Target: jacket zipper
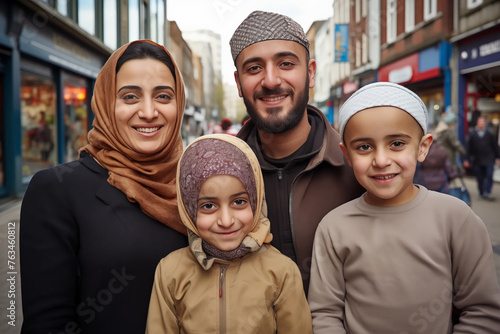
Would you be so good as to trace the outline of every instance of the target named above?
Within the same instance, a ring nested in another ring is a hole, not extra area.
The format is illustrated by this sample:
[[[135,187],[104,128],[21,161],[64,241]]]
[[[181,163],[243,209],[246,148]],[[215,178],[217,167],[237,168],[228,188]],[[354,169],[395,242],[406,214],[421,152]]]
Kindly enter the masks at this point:
[[[306,166],[306,169],[302,171],[298,174],[297,175],[292,182],[291,187],[291,189],[289,199],[289,211],[290,225],[292,237],[292,244],[294,249],[297,262],[299,262],[299,256],[297,252],[296,239],[294,228],[294,224],[292,212],[292,203],[293,191],[294,185],[298,178],[303,174],[314,169],[321,164],[322,160],[308,169]],[[299,264],[299,269],[301,268]]]
[[[220,266],[219,287],[219,294],[220,304],[219,302],[220,308],[219,312],[220,318],[219,316],[220,326],[220,333],[225,333],[226,331],[226,297],[224,292],[223,294],[223,291],[225,287],[225,274],[227,267],[227,265],[222,265]]]

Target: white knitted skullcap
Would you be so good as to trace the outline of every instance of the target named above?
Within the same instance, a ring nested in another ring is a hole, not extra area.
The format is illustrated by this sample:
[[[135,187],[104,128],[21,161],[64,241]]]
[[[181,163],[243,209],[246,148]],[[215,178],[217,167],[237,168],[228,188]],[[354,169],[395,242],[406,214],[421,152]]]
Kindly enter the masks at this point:
[[[284,15],[270,12],[260,11],[254,11],[243,21],[235,31],[229,43],[230,45],[233,61],[235,62],[237,57],[243,49],[255,43],[270,40],[288,40],[296,42],[305,47],[308,52],[310,43],[301,26],[289,17]]]
[[[385,106],[389,106],[396,107],[405,111],[413,117],[419,124],[423,130],[424,134],[427,133],[428,115],[427,108],[419,96],[405,87],[394,83],[386,82],[376,82],[363,87],[355,92],[342,106],[339,113],[339,129],[340,135],[343,140],[345,126],[351,117],[358,112],[369,108]]]

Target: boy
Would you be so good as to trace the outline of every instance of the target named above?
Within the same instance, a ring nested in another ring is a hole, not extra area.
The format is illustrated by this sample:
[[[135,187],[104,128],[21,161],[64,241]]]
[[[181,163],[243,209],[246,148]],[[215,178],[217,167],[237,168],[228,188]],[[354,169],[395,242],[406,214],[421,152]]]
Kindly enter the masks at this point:
[[[188,229],[189,246],[173,253],[164,258],[157,267],[148,316],[146,333],[247,333],[264,334],[287,333],[305,334],[312,333],[311,316],[302,286],[301,276],[296,264],[269,244],[272,238],[264,196],[264,188],[261,170],[256,157],[248,145],[242,140],[227,134],[203,136],[192,142],[185,150],[178,165],[177,178],[177,194],[180,217]]]
[[[493,261],[490,240],[483,222],[465,203],[453,197],[428,190],[412,182],[417,163],[424,160],[432,143],[432,136],[427,133],[427,108],[416,94],[397,84],[379,82],[365,86],[353,94],[340,109],[339,126],[342,140],[341,147],[357,179],[366,190],[364,195],[335,209],[325,216],[318,228],[314,243],[309,302],[312,312],[314,333],[437,333],[498,333],[500,326],[500,294]],[[452,321],[453,306],[460,310],[459,323],[453,326]]]

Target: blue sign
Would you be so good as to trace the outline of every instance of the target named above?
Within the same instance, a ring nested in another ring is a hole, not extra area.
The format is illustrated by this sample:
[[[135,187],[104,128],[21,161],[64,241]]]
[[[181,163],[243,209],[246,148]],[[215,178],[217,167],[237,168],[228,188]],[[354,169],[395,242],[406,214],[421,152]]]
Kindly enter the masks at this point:
[[[460,46],[459,51],[459,69],[460,71],[500,61],[500,38],[498,33],[491,33],[471,40],[470,42]]]
[[[349,24],[335,24],[335,57],[334,62],[348,62],[348,48],[349,28]]]

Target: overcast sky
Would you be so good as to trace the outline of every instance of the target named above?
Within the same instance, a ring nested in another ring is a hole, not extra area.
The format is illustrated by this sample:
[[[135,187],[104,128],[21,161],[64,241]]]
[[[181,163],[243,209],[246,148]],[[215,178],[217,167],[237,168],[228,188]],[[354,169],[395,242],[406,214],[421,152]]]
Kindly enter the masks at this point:
[[[234,83],[233,75],[234,69],[230,52],[229,41],[234,31],[243,20],[254,10],[261,10],[280,13],[289,16],[302,25],[305,32],[308,30],[313,22],[319,20],[325,20],[333,15],[333,0],[167,0],[167,18],[170,22],[175,20],[181,31],[185,31],[201,29],[209,29],[221,35],[222,69],[223,82]]]

